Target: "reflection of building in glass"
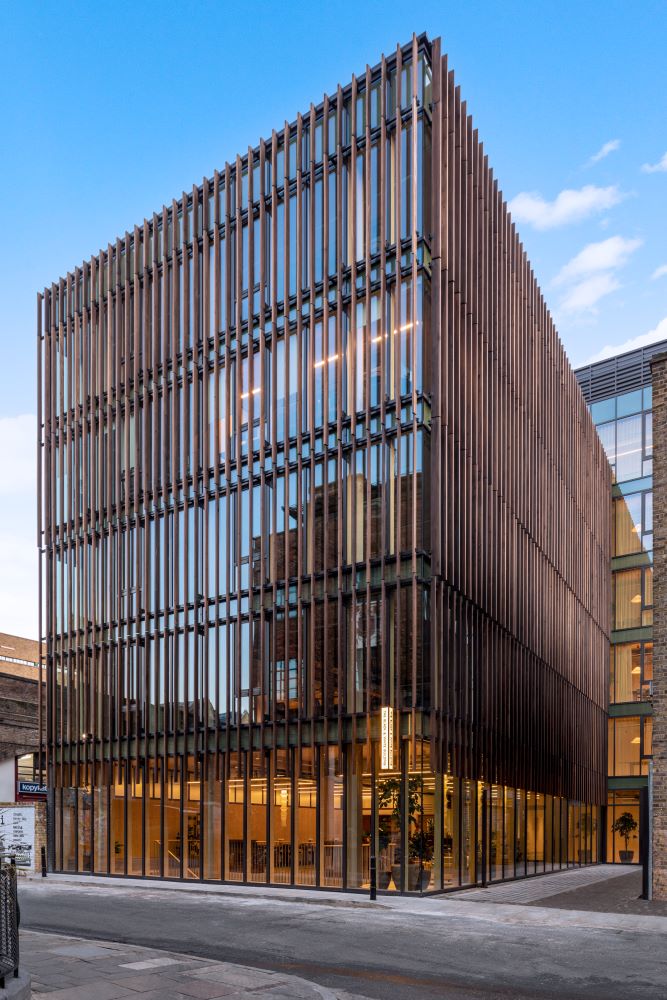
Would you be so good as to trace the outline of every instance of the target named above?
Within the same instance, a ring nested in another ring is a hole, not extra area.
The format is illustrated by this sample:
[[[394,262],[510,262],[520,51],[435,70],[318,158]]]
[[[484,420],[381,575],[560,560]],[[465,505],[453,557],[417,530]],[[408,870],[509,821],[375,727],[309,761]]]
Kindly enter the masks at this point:
[[[204,182],[46,291],[40,301],[41,412],[44,608],[49,658],[48,742],[56,808],[54,858],[57,869],[346,887],[367,887],[374,852],[382,888],[422,891],[596,860],[605,783],[604,760],[608,614],[609,471],[604,453],[477,138],[436,42],[420,37]],[[381,707],[394,708],[394,753],[389,770],[379,770]]]
[[[627,812],[638,825],[640,788],[646,785],[652,747],[653,499],[652,468],[652,412],[650,359],[667,347],[665,341],[581,368],[576,374],[614,473],[612,492],[613,519],[612,568],[613,600],[609,694],[608,786],[607,860],[627,860],[625,838],[612,825]],[[627,849],[635,862],[640,860],[638,827],[630,831]]]

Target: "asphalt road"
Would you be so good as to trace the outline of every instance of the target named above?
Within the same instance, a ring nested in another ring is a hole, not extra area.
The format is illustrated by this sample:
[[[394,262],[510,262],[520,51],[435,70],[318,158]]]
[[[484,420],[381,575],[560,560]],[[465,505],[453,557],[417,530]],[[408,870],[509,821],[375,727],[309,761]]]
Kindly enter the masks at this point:
[[[289,972],[332,988],[371,998],[398,1000],[497,1000],[667,1000],[667,934],[663,928],[637,929],[642,917],[615,918],[629,922],[613,927],[579,926],[569,916],[550,909],[548,918],[533,907],[491,907],[468,903],[449,904],[449,911],[423,900],[412,911],[345,902],[338,904],[207,895],[151,889],[144,884],[133,887],[80,887],[43,881],[20,885],[22,927],[100,939],[140,944],[204,957]]]

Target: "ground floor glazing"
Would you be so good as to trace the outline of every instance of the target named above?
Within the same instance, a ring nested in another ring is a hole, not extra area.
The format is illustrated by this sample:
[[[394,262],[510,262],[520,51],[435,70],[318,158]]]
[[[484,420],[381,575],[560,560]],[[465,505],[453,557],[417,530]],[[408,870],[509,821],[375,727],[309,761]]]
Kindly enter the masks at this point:
[[[641,811],[640,806],[641,788],[610,789],[608,795],[606,834],[606,862],[625,864],[639,863],[643,860],[641,848]]]
[[[100,764],[85,768],[57,767],[58,786],[54,791],[54,866],[57,871],[356,889],[370,888],[371,855],[375,855],[379,890],[427,892],[529,875],[595,862],[600,858],[601,807],[529,790],[491,784],[431,771],[428,743],[406,741],[395,757],[393,770],[381,770],[378,746],[326,746],[222,753],[199,761],[192,757]]]

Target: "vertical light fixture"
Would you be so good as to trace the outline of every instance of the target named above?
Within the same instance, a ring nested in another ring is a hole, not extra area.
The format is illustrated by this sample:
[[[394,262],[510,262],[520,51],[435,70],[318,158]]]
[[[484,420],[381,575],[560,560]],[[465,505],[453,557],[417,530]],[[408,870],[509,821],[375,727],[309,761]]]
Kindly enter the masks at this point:
[[[393,770],[394,745],[394,731],[393,708],[384,705],[381,710],[381,770]]]

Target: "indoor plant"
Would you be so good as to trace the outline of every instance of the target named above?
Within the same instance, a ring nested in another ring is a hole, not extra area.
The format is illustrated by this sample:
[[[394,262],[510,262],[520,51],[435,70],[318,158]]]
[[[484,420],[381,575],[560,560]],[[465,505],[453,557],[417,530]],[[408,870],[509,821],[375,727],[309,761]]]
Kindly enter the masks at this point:
[[[620,859],[621,863],[631,863],[635,852],[628,849],[629,838],[636,839],[635,831],[637,830],[638,824],[633,815],[628,811],[620,814],[611,826],[612,833],[618,833],[625,843],[625,850],[620,851]]]
[[[432,862],[434,847],[434,832],[432,818],[420,826],[421,779],[415,776],[408,778],[406,808],[408,825],[407,838],[408,859],[407,872],[407,890],[412,891],[424,888],[430,880],[430,869],[425,869],[424,864]],[[400,830],[401,818],[401,777],[391,777],[378,782],[378,809],[391,809],[391,817],[381,817],[379,825],[380,848],[387,848],[390,842],[390,828],[394,823]],[[401,872],[401,855],[397,851],[390,871],[396,888],[400,888]],[[384,880],[388,874],[378,870],[378,886],[383,887]]]
[[[391,871],[387,854],[391,839],[390,831],[389,827],[390,823],[386,817],[381,817],[378,826],[378,841],[379,853],[377,873],[377,887],[380,889],[388,889],[391,878]]]
[[[379,850],[386,852],[391,842],[391,829],[395,824],[400,831],[400,822],[401,818],[400,807],[401,777],[389,777],[378,782],[378,810],[385,809],[391,809],[391,815],[379,817]],[[389,868],[389,859],[386,854],[382,861],[383,867],[378,867],[378,888],[388,888],[391,877],[393,877],[396,889],[400,887],[400,870],[399,855],[394,856],[396,862]]]
[[[421,829],[417,829],[409,838],[408,871],[408,889],[413,891],[418,889],[422,891],[428,887],[431,875],[430,868],[425,868],[425,863],[430,865],[433,859],[434,847],[434,824],[432,818],[427,818],[423,823]]]

